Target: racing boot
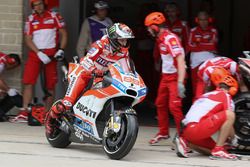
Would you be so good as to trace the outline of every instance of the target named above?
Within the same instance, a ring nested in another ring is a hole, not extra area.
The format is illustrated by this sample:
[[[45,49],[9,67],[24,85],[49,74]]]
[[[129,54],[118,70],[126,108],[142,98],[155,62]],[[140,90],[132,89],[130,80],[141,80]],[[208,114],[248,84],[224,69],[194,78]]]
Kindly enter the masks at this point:
[[[59,100],[57,101],[53,104],[51,108],[47,114],[45,120],[46,132],[47,134],[51,134],[53,133],[54,125],[56,119],[59,118],[60,114],[61,114],[68,110],[72,107],[72,105],[69,101],[65,100]]]

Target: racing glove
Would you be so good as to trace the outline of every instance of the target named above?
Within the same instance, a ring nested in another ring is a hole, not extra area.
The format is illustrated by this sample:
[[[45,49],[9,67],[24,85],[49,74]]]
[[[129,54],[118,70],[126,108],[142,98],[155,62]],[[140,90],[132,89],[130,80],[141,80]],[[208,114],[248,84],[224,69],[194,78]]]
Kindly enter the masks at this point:
[[[55,59],[59,61],[62,61],[64,58],[64,50],[63,49],[59,49],[54,56]]]
[[[185,98],[185,87],[183,83],[182,82],[178,82],[178,93],[179,97],[184,98]]]
[[[46,54],[41,51],[40,50],[37,54],[38,58],[45,64],[47,64],[51,62],[51,60]]]

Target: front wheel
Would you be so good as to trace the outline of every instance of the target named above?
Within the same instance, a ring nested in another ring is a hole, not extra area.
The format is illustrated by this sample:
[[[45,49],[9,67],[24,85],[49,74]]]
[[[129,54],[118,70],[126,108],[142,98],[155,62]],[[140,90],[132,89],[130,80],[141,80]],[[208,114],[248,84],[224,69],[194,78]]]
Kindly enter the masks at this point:
[[[242,93],[235,97],[234,102],[235,104],[235,108],[236,118],[234,126],[236,135],[238,136],[238,148],[236,149],[243,150],[250,150],[250,93],[246,92],[247,93]]]
[[[123,114],[121,117],[121,127],[119,132],[115,133],[112,135],[107,135],[107,133],[106,133],[109,129],[109,121],[107,124],[104,130],[103,141],[103,147],[106,154],[112,159],[118,160],[126,156],[130,151],[134,145],[137,138],[138,130],[138,123],[136,115]]]

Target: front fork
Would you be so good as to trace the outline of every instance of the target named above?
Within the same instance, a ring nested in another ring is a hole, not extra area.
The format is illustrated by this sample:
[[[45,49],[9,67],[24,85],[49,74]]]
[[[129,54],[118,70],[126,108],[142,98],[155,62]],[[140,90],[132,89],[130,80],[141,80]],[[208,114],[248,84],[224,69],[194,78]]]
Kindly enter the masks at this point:
[[[134,111],[132,108],[133,107],[129,107],[118,110],[115,110],[114,100],[112,98],[111,103],[111,112],[110,116],[109,129],[115,133],[118,133],[120,131],[121,127],[121,118],[123,114],[130,115],[136,115],[135,109]]]
[[[110,130],[111,130],[116,133],[120,131],[121,125],[121,111],[117,110],[115,110],[114,105],[114,100],[111,100],[111,108],[110,121],[109,126]]]

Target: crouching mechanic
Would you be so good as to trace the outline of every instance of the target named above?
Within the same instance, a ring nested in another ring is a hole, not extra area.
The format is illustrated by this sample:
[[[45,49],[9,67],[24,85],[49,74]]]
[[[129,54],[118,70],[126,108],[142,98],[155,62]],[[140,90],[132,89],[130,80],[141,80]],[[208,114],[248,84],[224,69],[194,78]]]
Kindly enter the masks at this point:
[[[81,59],[80,64],[76,64],[77,67],[74,70],[70,69],[69,70],[68,78],[70,86],[67,89],[65,97],[61,100],[54,103],[46,117],[46,124],[47,133],[49,134],[53,131],[51,121],[59,116],[59,114],[64,112],[70,109],[74,104],[76,100],[80,95],[80,94],[88,84],[91,77],[92,72],[98,76],[102,76],[104,71],[106,71],[109,64],[114,63],[120,59],[129,56],[129,51],[128,53],[129,45],[128,39],[134,38],[132,31],[127,25],[120,23],[116,23],[106,29],[108,35],[105,35],[99,40],[92,44],[92,45],[86,56]]]
[[[5,113],[16,104],[19,108],[23,104],[19,104],[19,103],[22,99],[16,89],[12,88],[10,88],[2,78],[1,75],[2,74],[4,70],[9,70],[14,68],[20,65],[21,61],[20,60],[19,55],[15,54],[8,54],[8,55],[1,52],[0,53],[0,96],[1,100],[0,105],[0,122],[3,121],[4,121]],[[5,103],[8,101],[8,104]]]
[[[204,94],[197,100],[193,104],[182,122],[183,122],[184,126],[182,133],[180,137],[176,137],[175,142],[177,150],[177,155],[181,157],[188,157],[187,150],[187,146],[199,152],[209,155],[211,155],[210,158],[215,159],[227,159],[236,160],[237,158],[236,156],[228,153],[225,143],[230,141],[234,143],[238,140],[234,136],[234,130],[233,125],[235,120],[234,105],[232,98],[237,92],[238,88],[238,84],[236,80],[231,76],[227,75],[222,78],[220,76],[218,77],[213,72],[212,77],[212,81],[217,87],[217,89],[211,92]],[[219,132],[217,141],[216,142],[211,138],[214,133]]]
[[[239,72],[239,68],[237,63],[231,59],[226,57],[215,57],[217,58],[213,58],[206,61],[199,66],[198,72],[198,76],[197,80],[195,96],[194,100],[198,99],[199,97],[200,96],[205,93],[206,90],[211,89],[211,86],[213,86],[211,82],[211,75],[214,71],[218,71],[215,73],[219,74],[224,75],[226,74],[231,75],[235,78],[236,78],[239,83],[241,81]]]
[[[156,38],[156,45],[159,50],[161,56],[162,64],[162,71],[160,84],[158,90],[158,95],[156,101],[159,131],[154,138],[149,141],[150,144],[154,144],[163,139],[169,139],[169,121],[168,110],[170,111],[174,118],[178,134],[180,131],[181,120],[183,119],[181,99],[185,97],[184,77],[185,79],[185,55],[184,50],[178,37],[174,34],[169,31],[166,27],[166,19],[161,12],[154,12],[145,17],[145,25],[152,36]]]

